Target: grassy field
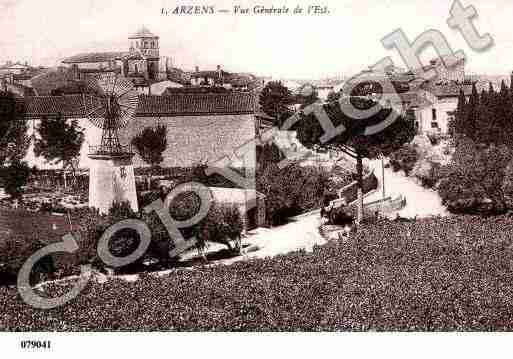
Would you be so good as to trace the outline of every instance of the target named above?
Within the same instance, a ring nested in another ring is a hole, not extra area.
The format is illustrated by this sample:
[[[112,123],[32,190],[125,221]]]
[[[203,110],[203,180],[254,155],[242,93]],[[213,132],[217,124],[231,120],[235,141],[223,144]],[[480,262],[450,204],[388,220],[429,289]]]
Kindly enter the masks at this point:
[[[52,242],[59,241],[62,236],[69,232],[70,227],[67,216],[59,216],[48,213],[34,213],[23,210],[10,210],[0,209],[0,238],[8,235],[23,238],[37,238],[45,242]]]
[[[178,270],[163,278],[146,275],[134,283],[116,279],[103,284],[93,283],[68,305],[46,311],[35,310],[20,301],[15,288],[0,288],[0,302],[3,308],[0,318],[0,329],[5,330],[337,330],[513,330],[513,220],[506,217],[485,219],[474,217],[456,217],[406,223],[388,222],[366,226],[346,242],[332,242],[309,253],[295,253],[270,259],[261,259],[224,266],[198,268],[192,271]],[[59,289],[49,288],[49,294]]]

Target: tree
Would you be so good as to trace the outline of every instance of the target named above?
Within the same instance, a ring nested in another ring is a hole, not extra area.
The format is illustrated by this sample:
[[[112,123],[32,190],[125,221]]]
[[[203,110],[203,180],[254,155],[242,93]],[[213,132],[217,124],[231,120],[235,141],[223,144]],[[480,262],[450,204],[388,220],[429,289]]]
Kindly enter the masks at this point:
[[[80,155],[80,151],[84,140],[83,130],[78,125],[78,120],[73,120],[69,121],[59,116],[55,118],[43,118],[37,129],[39,136],[35,141],[34,152],[37,156],[43,156],[47,161],[52,162],[52,161],[61,162],[64,170],[67,166],[71,166],[73,178],[75,178],[76,169],[73,161]],[[64,179],[66,180],[65,172],[63,171]]]
[[[27,120],[24,113],[24,106],[22,102],[16,100],[15,96],[9,92],[0,92],[0,168],[11,161],[19,161],[25,157],[30,142],[27,133],[28,127]]]
[[[26,162],[15,159],[8,166],[3,168],[1,172],[1,181],[6,193],[10,195],[12,199],[17,199],[21,197],[22,191],[22,187],[26,184],[29,177],[31,173],[31,169]]]
[[[293,98],[290,90],[279,81],[272,81],[267,83],[260,94],[259,103],[265,113],[275,119],[275,126],[281,127],[282,122],[289,116],[293,113],[292,112],[289,107],[293,102]]]
[[[163,125],[158,125],[155,127],[145,127],[138,135],[133,138],[131,142],[139,156],[143,159],[143,161],[150,165],[152,170],[156,168],[163,160],[163,153],[167,147],[167,128]],[[150,187],[151,181],[151,172],[148,177],[148,187]]]
[[[448,126],[449,132],[456,140],[458,136],[465,134],[465,128],[467,120],[467,103],[465,95],[462,89],[460,89],[459,94],[456,112],[454,118],[449,122]]]
[[[162,125],[158,125],[155,127],[146,127],[136,136],[132,140],[132,144],[135,148],[139,156],[148,164],[153,168],[159,165],[163,160],[163,153],[167,147],[167,128]]]
[[[362,161],[364,157],[372,159],[381,156],[387,156],[413,140],[415,133],[415,129],[413,121],[407,119],[390,108],[385,108],[372,101],[359,98],[346,98],[340,102],[322,105],[335,128],[343,124],[346,130],[325,142],[321,142],[324,131],[314,112],[304,116],[291,128],[297,131],[297,138],[305,147],[315,149],[321,147],[327,148],[331,147],[345,152],[357,160],[358,196],[359,203],[358,210],[358,221],[361,221],[363,214],[363,165]],[[375,114],[363,120],[355,120],[347,115],[342,109],[346,106],[353,106],[359,109],[376,109]],[[365,129],[370,126],[385,122],[389,118],[396,118],[393,122],[381,131],[371,135],[365,135]]]

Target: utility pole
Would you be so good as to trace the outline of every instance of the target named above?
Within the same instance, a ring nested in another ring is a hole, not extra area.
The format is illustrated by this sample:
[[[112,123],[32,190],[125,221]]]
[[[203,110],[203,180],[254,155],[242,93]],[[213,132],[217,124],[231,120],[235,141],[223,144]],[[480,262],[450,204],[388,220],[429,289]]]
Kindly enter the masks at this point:
[[[356,222],[358,225],[362,222],[363,218],[363,162],[362,157],[360,152],[357,152],[357,157],[356,155],[357,162],[356,166],[357,172],[357,184],[358,182],[357,189],[357,218]]]
[[[385,192],[385,176],[384,157],[382,154],[381,158],[381,162],[382,176],[382,194],[383,200],[386,197]]]

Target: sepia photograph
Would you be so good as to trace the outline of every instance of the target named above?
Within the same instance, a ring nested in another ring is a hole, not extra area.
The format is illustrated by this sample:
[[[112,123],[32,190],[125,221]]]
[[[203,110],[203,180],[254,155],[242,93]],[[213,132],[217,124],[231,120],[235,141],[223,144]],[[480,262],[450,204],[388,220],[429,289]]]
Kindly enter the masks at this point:
[[[376,331],[407,342],[426,334],[513,331],[513,66],[513,37],[510,26],[513,2],[505,0],[349,0],[297,1],[51,0],[0,0],[0,332],[9,336],[14,353],[49,353],[77,337],[66,334],[99,332],[131,347],[149,340],[178,343],[177,332],[197,333],[189,349],[213,332],[223,335],[225,350],[240,338],[255,356],[268,343],[242,334],[269,332],[276,343],[290,335],[299,347],[323,332],[343,344],[342,334],[356,334],[361,347],[371,347]],[[81,346],[101,346],[95,336]]]

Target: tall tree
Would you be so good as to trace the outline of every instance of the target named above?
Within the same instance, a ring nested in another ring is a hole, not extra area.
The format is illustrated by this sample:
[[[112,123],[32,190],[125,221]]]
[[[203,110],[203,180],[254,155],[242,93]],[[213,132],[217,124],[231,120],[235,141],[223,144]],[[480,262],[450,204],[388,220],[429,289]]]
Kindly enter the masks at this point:
[[[363,168],[362,161],[364,157],[372,159],[382,156],[386,156],[402,147],[406,143],[411,142],[415,135],[415,127],[413,121],[407,119],[390,108],[384,108],[372,101],[359,98],[348,98],[344,101],[351,101],[351,105],[361,109],[377,109],[375,114],[366,119],[355,120],[345,113],[342,109],[343,104],[333,103],[322,105],[334,126],[344,125],[345,131],[325,142],[320,141],[324,132],[315,114],[311,113],[302,117],[292,128],[297,131],[297,138],[305,147],[314,149],[320,147],[331,148],[348,153],[357,160],[357,173],[359,193],[359,202],[358,221],[361,221],[363,212]],[[365,131],[368,127],[382,123],[391,118],[396,119],[377,134],[366,135]]]
[[[139,156],[143,159],[143,161],[150,165],[150,172],[147,177],[148,190],[151,188],[151,171],[157,167],[163,160],[163,153],[167,147],[167,128],[163,125],[158,125],[155,127],[145,127],[138,135],[133,138],[131,142]]]
[[[77,120],[67,120],[59,116],[55,118],[43,118],[37,128],[39,136],[35,140],[34,152],[37,156],[41,156],[50,162],[62,162],[63,170],[69,166],[72,170],[73,177],[75,178],[76,169],[74,164],[75,160],[80,154],[81,147],[84,140],[83,130],[79,126]],[[66,184],[66,176],[64,170],[64,178]]]
[[[259,103],[265,113],[275,119],[275,125],[280,127],[285,119],[292,114],[290,107],[293,102],[293,97],[289,89],[280,82],[282,81],[272,81],[267,83],[260,94]]]
[[[467,113],[467,120],[465,124],[465,130],[467,134],[470,138],[475,140],[477,135],[480,118],[479,112],[480,108],[480,97],[476,87],[475,82],[472,86],[472,91],[469,99]]]
[[[145,127],[138,135],[133,138],[131,142],[139,156],[148,164],[153,168],[159,165],[163,160],[163,153],[167,147],[167,128],[163,125],[158,125],[155,127]]]
[[[25,116],[24,105],[22,101],[17,100],[13,94],[8,92],[0,92],[0,167],[6,165],[11,161],[19,161],[25,157],[30,142],[27,134],[28,126],[27,120]]]
[[[459,136],[465,134],[465,128],[467,121],[467,103],[465,95],[462,89],[460,89],[459,94],[456,112],[454,117],[448,124],[450,133],[457,141]]]

